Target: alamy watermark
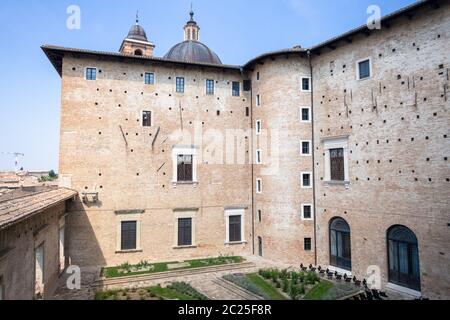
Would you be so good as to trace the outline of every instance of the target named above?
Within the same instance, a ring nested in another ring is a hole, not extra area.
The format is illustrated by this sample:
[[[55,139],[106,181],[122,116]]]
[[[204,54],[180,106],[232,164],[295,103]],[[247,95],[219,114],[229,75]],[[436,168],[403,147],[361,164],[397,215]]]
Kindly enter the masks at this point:
[[[67,7],[66,12],[69,16],[66,21],[66,25],[69,30],[80,30],[81,28],[81,10],[79,6],[77,5],[71,5]]]

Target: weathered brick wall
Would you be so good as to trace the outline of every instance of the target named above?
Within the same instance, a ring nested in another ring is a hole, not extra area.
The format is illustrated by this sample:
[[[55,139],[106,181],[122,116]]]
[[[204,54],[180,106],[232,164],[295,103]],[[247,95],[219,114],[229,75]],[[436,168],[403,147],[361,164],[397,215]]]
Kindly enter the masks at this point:
[[[73,262],[85,265],[113,265],[126,262],[135,263],[143,259],[150,261],[175,260],[224,254],[242,254],[251,252],[251,173],[249,161],[250,121],[245,112],[249,104],[249,95],[241,90],[241,97],[233,97],[231,93],[232,81],[243,81],[239,70],[171,67],[140,63],[129,63],[66,57],[64,61],[63,80],[60,163],[60,172],[63,177],[71,176],[71,186],[80,192],[99,192],[99,204],[92,206],[79,206],[69,220]],[[203,155],[203,162],[198,165],[198,185],[172,185],[172,146],[177,145],[201,145],[200,141],[181,142],[171,136],[182,129],[185,134],[204,136],[203,148],[197,151]],[[115,210],[146,210],[141,217],[141,240],[142,252],[116,255],[117,225]],[[174,249],[175,218],[173,210],[197,208],[196,229],[197,248],[187,249]],[[233,246],[225,246],[225,208],[231,206],[245,207],[245,233],[248,244]],[[225,164],[211,160],[225,150],[225,142],[220,140],[230,130],[242,129],[246,164]],[[84,68],[88,66],[94,66],[101,70],[96,81],[85,81]],[[143,110],[152,111],[153,126],[148,129],[141,126],[141,114]],[[175,93],[175,80],[177,76],[185,76],[185,94]],[[215,79],[215,96],[209,96],[205,94],[205,79]],[[146,72],[155,72],[156,85],[145,85],[142,75]],[[160,132],[152,146],[159,127]]]
[[[52,295],[59,275],[59,236],[60,218],[65,212],[65,204],[62,203],[39,214],[21,223],[0,231],[1,249],[5,249],[6,254],[0,256],[0,274],[3,278],[5,289],[5,299],[10,300],[34,300],[35,288],[35,248],[44,243],[44,298]]]
[[[332,217],[341,216],[350,224],[351,236],[353,273],[362,278],[366,277],[367,266],[374,265],[381,267],[383,285],[387,283],[388,266],[386,233],[389,227],[398,224],[406,226],[417,235],[419,246],[422,292],[425,297],[446,298],[450,296],[449,258],[450,240],[448,223],[450,203],[450,172],[447,158],[450,153],[450,132],[449,95],[444,96],[444,85],[449,86],[450,50],[450,7],[447,3],[438,10],[430,9],[416,14],[410,21],[406,16],[396,20],[390,28],[384,27],[368,36],[362,35],[354,37],[352,44],[342,43],[334,50],[327,50],[313,59],[315,131],[318,232],[318,249],[319,264],[329,265],[329,223]],[[324,182],[324,153],[322,139],[329,137],[349,135],[350,186],[327,186]],[[370,80],[356,81],[356,62],[367,57],[372,59],[373,76]]]
[[[300,182],[300,172],[312,171],[312,156],[301,156],[300,148],[302,140],[311,140],[312,134],[310,123],[301,123],[300,108],[311,106],[311,93],[301,91],[301,78],[310,76],[309,62],[306,58],[299,55],[279,56],[281,57],[267,59],[256,65],[255,69],[251,74],[253,85],[253,128],[257,120],[261,120],[263,130],[262,135],[257,136],[254,129],[254,144],[256,149],[261,149],[263,164],[254,166],[254,180],[262,178],[262,194],[257,193],[254,187],[255,207],[255,232],[256,254],[258,254],[257,237],[262,237],[263,243],[263,257],[297,265],[314,263],[314,244],[311,251],[304,251],[304,238],[311,238],[314,242],[314,222],[301,220],[301,204],[313,204],[313,194],[312,189],[302,189]],[[262,222],[258,222],[257,210],[262,210]],[[256,105],[256,95],[261,96],[261,106]],[[258,72],[261,80],[256,80]]]

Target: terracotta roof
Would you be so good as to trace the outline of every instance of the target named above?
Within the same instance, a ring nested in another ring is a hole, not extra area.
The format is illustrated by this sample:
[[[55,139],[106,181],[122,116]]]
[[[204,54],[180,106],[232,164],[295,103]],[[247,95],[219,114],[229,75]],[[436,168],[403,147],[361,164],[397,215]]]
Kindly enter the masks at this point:
[[[51,207],[63,202],[77,195],[77,192],[69,189],[49,187],[34,187],[32,188],[25,188],[0,196],[0,230],[20,222]]]

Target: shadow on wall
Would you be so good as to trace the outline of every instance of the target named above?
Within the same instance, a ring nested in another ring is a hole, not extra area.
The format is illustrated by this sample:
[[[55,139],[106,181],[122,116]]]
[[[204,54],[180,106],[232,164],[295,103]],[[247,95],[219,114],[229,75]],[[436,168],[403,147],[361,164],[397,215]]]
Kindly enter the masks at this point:
[[[69,257],[70,255],[71,264],[81,267],[91,267],[104,266],[106,263],[103,253],[91,224],[87,213],[80,198],[78,198],[68,206],[68,213],[66,220],[66,227],[68,239]]]

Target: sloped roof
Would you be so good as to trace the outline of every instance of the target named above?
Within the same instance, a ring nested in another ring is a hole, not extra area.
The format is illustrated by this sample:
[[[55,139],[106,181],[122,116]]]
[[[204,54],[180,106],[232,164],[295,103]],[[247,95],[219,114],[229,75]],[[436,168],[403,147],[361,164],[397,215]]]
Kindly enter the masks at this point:
[[[76,191],[64,188],[44,187],[36,187],[29,189],[25,188],[0,196],[0,230],[20,222],[47,209],[63,202],[77,195]]]

